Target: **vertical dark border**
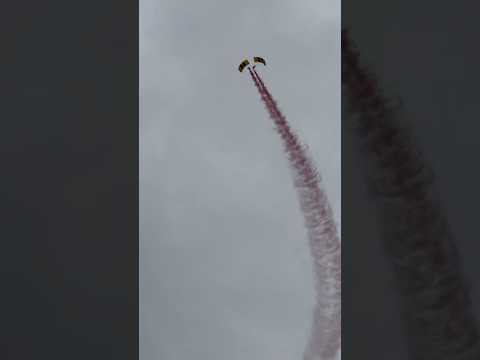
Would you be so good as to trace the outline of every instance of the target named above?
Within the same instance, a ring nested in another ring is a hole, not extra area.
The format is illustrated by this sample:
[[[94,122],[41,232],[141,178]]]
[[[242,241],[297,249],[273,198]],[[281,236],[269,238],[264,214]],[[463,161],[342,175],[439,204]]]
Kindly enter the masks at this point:
[[[1,283],[0,358],[11,360],[46,359],[79,360],[108,359],[138,359],[138,106],[138,1],[48,1],[10,2],[3,6],[0,22],[2,51],[0,57],[1,120],[0,141],[0,195]]]
[[[374,358],[383,359],[441,359],[478,358],[480,354],[480,293],[478,257],[480,246],[477,240],[480,172],[477,165],[480,148],[480,122],[476,121],[478,102],[475,98],[478,91],[478,47],[472,45],[476,38],[478,4],[466,1],[449,4],[430,1],[418,3],[412,0],[385,1],[373,0],[363,1],[343,0],[342,5],[342,25],[359,51],[359,63],[369,70],[365,79],[373,75],[386,96],[392,100],[393,118],[413,136],[410,144],[420,155],[415,170],[420,190],[428,189],[433,205],[417,202],[425,209],[433,209],[430,214],[410,222],[404,221],[405,209],[410,209],[412,214],[425,214],[411,202],[402,209],[391,201],[393,196],[381,194],[389,180],[375,184],[367,179],[385,180],[386,172],[381,173],[371,165],[383,155],[368,155],[367,145],[376,141],[382,151],[382,136],[393,136],[386,127],[370,134],[370,139],[360,137],[351,126],[359,120],[345,111],[350,97],[342,95],[342,359]],[[413,167],[394,170],[412,181]],[[387,212],[393,209],[400,210],[398,219]],[[438,227],[426,235],[434,219]],[[432,173],[432,186],[427,179],[427,167]],[[372,90],[364,87],[362,97]]]

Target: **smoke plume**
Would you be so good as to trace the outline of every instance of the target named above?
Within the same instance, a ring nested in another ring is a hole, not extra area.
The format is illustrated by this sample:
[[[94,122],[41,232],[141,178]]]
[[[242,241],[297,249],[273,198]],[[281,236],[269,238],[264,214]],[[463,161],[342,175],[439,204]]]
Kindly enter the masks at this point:
[[[313,267],[317,296],[313,317],[313,322],[310,340],[304,355],[304,360],[313,360],[318,359],[329,360],[334,358],[341,346],[341,247],[331,209],[326,195],[321,186],[321,179],[311,159],[284,117],[261,78],[256,71],[248,69],[253,81],[271,117],[282,140],[294,178],[294,184],[297,191],[308,234],[310,250],[313,258]]]
[[[432,360],[455,359],[479,359],[480,355],[478,330],[472,315],[469,297],[460,269],[459,257],[444,214],[434,194],[432,172],[423,161],[407,128],[396,123],[399,112],[383,93],[375,76],[360,65],[358,52],[353,46],[346,32],[342,30],[342,85],[346,91],[350,113],[357,119],[356,125],[359,137],[364,144],[371,166],[369,178],[374,194],[379,205],[383,240],[393,266],[400,289],[409,345],[409,350],[413,359]]]

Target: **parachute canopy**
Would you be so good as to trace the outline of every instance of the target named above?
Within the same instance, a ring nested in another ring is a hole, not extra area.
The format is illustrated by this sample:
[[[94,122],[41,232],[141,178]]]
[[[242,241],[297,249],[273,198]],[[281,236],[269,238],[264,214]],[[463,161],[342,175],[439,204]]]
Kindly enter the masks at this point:
[[[238,68],[239,71],[242,72],[246,66],[247,66],[251,63],[246,59],[244,60],[240,63],[240,64]]]
[[[257,56],[253,58],[255,64],[260,63],[262,63],[263,65],[267,65],[266,64],[265,60],[261,57],[257,57]]]

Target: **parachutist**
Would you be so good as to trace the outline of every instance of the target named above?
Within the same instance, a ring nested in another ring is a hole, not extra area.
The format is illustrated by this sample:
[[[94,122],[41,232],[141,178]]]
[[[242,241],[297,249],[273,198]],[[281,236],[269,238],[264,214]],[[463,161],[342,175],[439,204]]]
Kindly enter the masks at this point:
[[[238,68],[239,71],[242,72],[243,72],[244,68],[250,64],[250,62],[246,59],[244,59],[240,64]]]
[[[238,70],[242,73],[245,68],[246,67],[250,65],[250,63],[248,59],[244,59],[240,64],[238,68]],[[266,66],[266,62],[263,58],[255,56],[253,59],[253,64],[254,62],[253,69],[255,69],[256,65],[256,64],[261,63]],[[248,67],[249,69],[251,68],[249,67]]]
[[[261,63],[266,66],[266,62],[265,59],[256,56],[256,57],[253,58],[254,62],[254,64]]]

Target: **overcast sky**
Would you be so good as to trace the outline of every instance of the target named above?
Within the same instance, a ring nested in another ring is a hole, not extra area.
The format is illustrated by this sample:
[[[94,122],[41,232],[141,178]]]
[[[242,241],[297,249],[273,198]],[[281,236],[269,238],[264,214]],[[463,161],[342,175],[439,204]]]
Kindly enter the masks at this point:
[[[257,55],[266,58],[267,66],[259,71],[292,126],[308,146],[323,179],[337,222],[340,227],[340,127],[340,0],[272,1],[232,1],[140,0],[140,354],[142,360],[261,360],[300,360],[308,339],[314,298],[311,262],[305,229],[282,145],[247,73],[240,74],[236,68],[243,58]]]

